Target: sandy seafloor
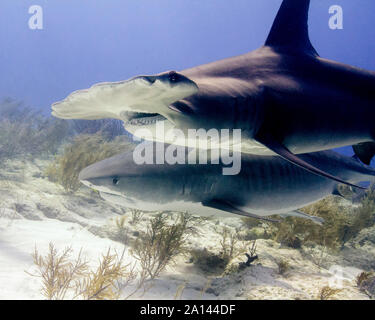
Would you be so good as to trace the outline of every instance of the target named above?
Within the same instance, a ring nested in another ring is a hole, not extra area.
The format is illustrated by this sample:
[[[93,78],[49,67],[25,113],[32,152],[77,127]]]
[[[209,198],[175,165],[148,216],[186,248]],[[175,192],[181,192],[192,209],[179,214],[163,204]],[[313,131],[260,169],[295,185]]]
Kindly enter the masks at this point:
[[[98,258],[110,248],[122,251],[125,247],[125,262],[134,262],[134,258],[128,252],[130,248],[117,241],[113,235],[115,226],[114,220],[122,215],[130,215],[126,208],[111,205],[84,187],[74,195],[67,195],[62,188],[44,178],[41,173],[48,162],[38,159],[27,161],[14,161],[2,164],[0,170],[0,299],[45,299],[41,293],[41,279],[28,274],[35,271],[31,254],[36,247],[43,256],[47,251],[51,241],[59,251],[70,245],[76,255],[82,247],[83,254],[93,266],[98,262]],[[183,288],[180,299],[317,299],[321,288],[328,285],[341,285],[342,290],[334,298],[339,299],[370,299],[356,287],[355,277],[364,270],[375,269],[375,228],[362,230],[356,239],[349,243],[338,253],[326,253],[320,267],[315,261],[320,254],[320,248],[303,248],[298,250],[285,247],[272,240],[257,240],[257,253],[259,257],[252,266],[233,274],[217,276],[207,276],[184,256],[178,258],[176,264],[167,268],[145,293],[136,293],[131,299],[173,299],[179,289]],[[230,218],[213,219],[198,227],[200,235],[190,237],[187,244],[190,248],[215,250],[219,250],[219,235],[214,229],[224,224],[233,229],[241,225],[241,219],[234,216]],[[277,261],[281,259],[287,260],[291,267],[283,276],[278,273]],[[126,225],[130,229],[144,228],[149,217],[145,215],[137,227]],[[202,294],[204,287],[209,283],[209,288]],[[246,261],[245,256],[237,261]],[[133,289],[129,287],[124,291]]]

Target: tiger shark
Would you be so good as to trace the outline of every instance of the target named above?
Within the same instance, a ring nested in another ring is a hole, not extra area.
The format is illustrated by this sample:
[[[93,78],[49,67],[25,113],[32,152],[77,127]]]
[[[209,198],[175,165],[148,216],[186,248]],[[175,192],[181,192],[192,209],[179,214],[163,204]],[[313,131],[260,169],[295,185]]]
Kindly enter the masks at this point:
[[[123,120],[126,129],[136,136],[139,128],[151,129],[150,140],[190,146],[188,141],[172,135],[159,137],[157,127],[161,123],[168,129],[177,128],[185,132],[190,129],[241,129],[241,149],[243,153],[262,155],[278,155],[284,159],[315,174],[345,183],[342,179],[322,170],[318,163],[313,164],[299,154],[326,150],[362,143],[374,143],[375,133],[375,73],[341,63],[321,58],[310,42],[308,31],[308,15],[310,0],[283,0],[265,44],[255,51],[177,72],[173,71],[147,76],[138,76],[126,81],[99,84],[88,89],[75,92],[52,106],[54,116],[66,119],[91,119],[114,118]],[[360,159],[371,159],[375,152],[375,148],[361,149],[361,145],[355,150]],[[222,145],[221,140],[205,137],[211,141],[210,146],[214,148]]]
[[[135,164],[133,157],[133,152],[126,152],[96,163],[82,170],[79,175],[80,181],[87,186],[100,192],[103,198],[113,203],[132,208],[148,211],[172,211],[187,212],[195,215],[220,217],[227,215],[237,215],[265,219],[270,215],[295,216],[311,220],[317,223],[323,223],[321,218],[310,216],[297,210],[331,194],[339,195],[336,181],[313,174],[276,156],[265,156],[246,154],[241,157],[241,172],[236,175],[222,175],[223,164],[149,164]],[[320,167],[332,174],[354,183],[362,181],[373,181],[375,177],[375,169],[371,168],[352,158],[344,156],[332,151],[322,151],[317,153],[301,154],[302,159]]]

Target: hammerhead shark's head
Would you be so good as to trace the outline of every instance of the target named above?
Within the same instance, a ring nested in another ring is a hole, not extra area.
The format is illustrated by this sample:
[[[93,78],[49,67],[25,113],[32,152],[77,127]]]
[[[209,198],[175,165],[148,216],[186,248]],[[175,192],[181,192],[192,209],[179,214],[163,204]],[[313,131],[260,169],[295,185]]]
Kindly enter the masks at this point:
[[[79,178],[85,185],[100,192],[103,197],[111,202],[129,207],[147,211],[175,211],[186,212],[203,216],[222,216],[226,214],[235,214],[263,219],[271,215],[297,216],[310,219],[318,223],[323,222],[319,218],[309,216],[296,210],[332,194],[337,194],[337,182],[311,173],[276,156],[263,156],[247,154],[242,156],[242,171],[237,175],[222,175],[223,164],[164,164],[145,164],[139,165],[134,162],[132,152],[127,152],[94,164],[81,171]],[[302,159],[320,167],[332,174],[354,183],[362,181],[373,181],[375,177],[375,170],[352,158],[347,157],[331,151],[324,151],[300,155]]]
[[[177,72],[167,72],[152,76],[139,76],[124,82],[100,84],[86,90],[75,92],[63,101],[53,105],[53,115],[60,118],[75,119],[117,118],[125,121],[125,128],[136,135],[139,127],[152,129],[151,140],[160,141],[155,128],[158,123],[163,122],[167,128],[192,129],[242,129],[241,149],[243,153],[263,155],[277,155],[311,172],[342,182],[342,180],[303,160],[298,154],[326,150],[338,147],[373,142],[375,135],[375,73],[319,57],[308,37],[308,18],[309,0],[284,0],[264,46],[250,53]],[[367,161],[374,155],[375,149],[366,147],[371,150],[370,155],[358,146],[357,155]],[[190,144],[184,139],[163,136],[163,141],[176,144]],[[220,145],[221,141],[211,141],[211,146]]]

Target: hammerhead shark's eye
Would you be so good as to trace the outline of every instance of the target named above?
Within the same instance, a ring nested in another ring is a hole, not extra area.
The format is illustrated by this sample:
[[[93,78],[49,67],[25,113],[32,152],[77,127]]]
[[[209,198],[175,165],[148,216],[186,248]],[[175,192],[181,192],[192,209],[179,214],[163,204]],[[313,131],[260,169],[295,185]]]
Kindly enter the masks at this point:
[[[172,82],[176,82],[178,79],[178,75],[175,71],[171,71],[170,73],[169,71],[169,80]]]
[[[117,185],[119,183],[119,179],[117,178],[113,178],[113,182],[112,180],[113,184],[113,185]]]

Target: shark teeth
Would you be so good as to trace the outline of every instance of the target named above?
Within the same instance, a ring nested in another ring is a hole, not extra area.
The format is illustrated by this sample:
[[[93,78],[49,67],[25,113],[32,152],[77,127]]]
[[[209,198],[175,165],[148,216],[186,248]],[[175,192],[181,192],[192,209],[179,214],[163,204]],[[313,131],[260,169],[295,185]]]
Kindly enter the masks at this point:
[[[158,115],[157,116],[147,117],[138,118],[132,119],[126,122],[125,121],[125,125],[129,125],[138,126],[148,125],[155,124],[156,122],[165,120],[164,116]]]

